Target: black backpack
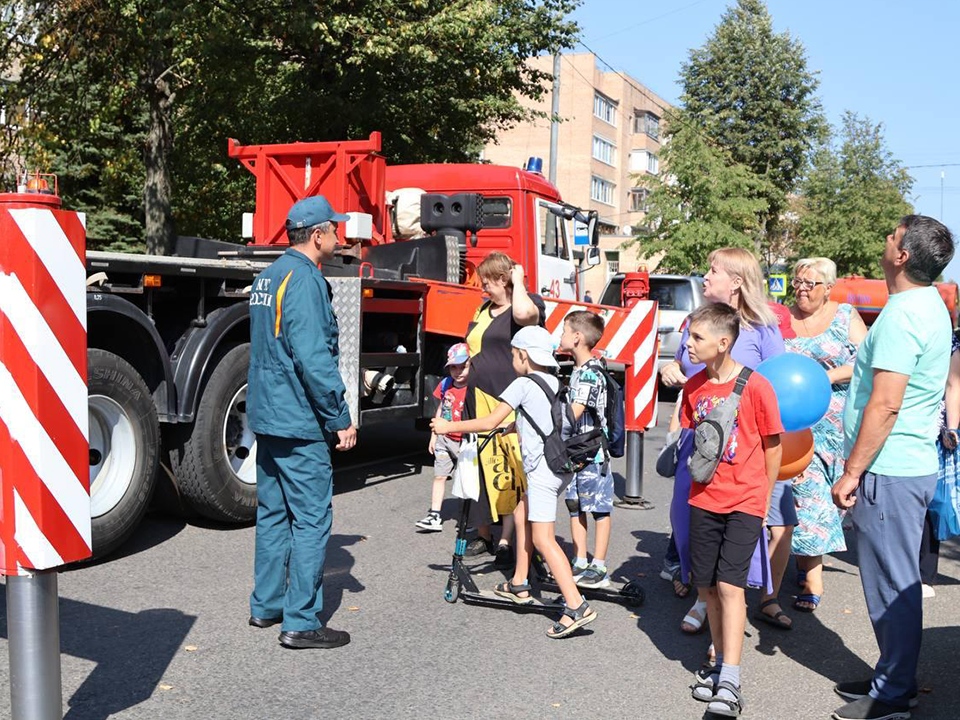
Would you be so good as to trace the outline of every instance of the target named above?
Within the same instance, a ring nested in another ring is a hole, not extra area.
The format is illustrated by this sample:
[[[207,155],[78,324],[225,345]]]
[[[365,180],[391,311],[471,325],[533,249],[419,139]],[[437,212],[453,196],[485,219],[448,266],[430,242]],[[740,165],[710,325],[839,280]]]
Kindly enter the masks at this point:
[[[595,410],[587,407],[587,411],[594,414],[594,428],[584,433],[563,437],[563,420],[565,415],[570,429],[575,428],[577,423],[567,396],[567,388],[561,387],[559,393],[553,393],[545,381],[534,373],[526,376],[536,384],[544,393],[550,405],[553,424],[553,431],[548,435],[543,432],[522,406],[519,410],[543,442],[545,459],[550,470],[557,474],[568,474],[577,472],[595,461],[598,453],[602,450],[606,459],[606,440]]]
[[[606,382],[607,394],[607,400],[605,414],[608,435],[607,440],[607,449],[610,456],[616,458],[624,457],[625,451],[625,400],[622,388],[608,371],[602,361],[599,369]]]

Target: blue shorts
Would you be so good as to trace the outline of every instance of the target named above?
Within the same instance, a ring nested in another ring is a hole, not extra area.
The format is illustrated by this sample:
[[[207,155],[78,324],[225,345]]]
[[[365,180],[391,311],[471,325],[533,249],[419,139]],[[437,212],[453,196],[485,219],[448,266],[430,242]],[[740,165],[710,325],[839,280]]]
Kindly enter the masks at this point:
[[[777,481],[771,497],[770,508],[766,520],[766,525],[770,527],[787,526],[795,526],[799,524],[794,501],[792,485],[791,481]]]
[[[594,463],[587,466],[575,475],[566,492],[565,500],[579,500],[579,512],[611,513],[613,509],[614,491],[614,481],[612,472],[608,466],[606,475],[602,474],[603,465]],[[571,513],[572,517],[579,513]]]

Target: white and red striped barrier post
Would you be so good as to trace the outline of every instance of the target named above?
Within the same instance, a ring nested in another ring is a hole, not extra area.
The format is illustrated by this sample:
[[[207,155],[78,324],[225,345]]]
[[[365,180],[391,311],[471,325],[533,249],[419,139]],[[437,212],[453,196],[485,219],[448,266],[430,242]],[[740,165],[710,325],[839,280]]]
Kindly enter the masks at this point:
[[[619,507],[637,509],[649,509],[653,507],[643,496],[643,442],[645,429],[655,426],[657,421],[657,390],[659,338],[658,305],[653,301],[639,301],[628,308],[591,305],[572,301],[545,300],[547,315],[545,326],[558,344],[563,328],[563,319],[569,312],[586,309],[598,314],[605,320],[605,332],[594,350],[608,361],[624,365],[624,377],[626,448],[627,464],[623,497],[614,503]]]
[[[86,347],[85,215],[60,209],[58,196],[38,193],[0,193],[0,572],[6,579],[12,717],[16,720],[62,718],[57,567],[91,556]]]

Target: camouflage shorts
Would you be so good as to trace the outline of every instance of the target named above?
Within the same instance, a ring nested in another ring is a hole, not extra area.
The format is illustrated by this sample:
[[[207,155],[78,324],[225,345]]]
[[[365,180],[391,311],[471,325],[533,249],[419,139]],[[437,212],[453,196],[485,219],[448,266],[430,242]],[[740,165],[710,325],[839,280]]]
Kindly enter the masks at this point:
[[[612,471],[608,466],[606,475],[602,474],[603,465],[595,463],[587,466],[575,475],[573,480],[567,488],[565,499],[570,500],[579,499],[579,512],[609,513],[613,511],[614,489],[614,483]]]

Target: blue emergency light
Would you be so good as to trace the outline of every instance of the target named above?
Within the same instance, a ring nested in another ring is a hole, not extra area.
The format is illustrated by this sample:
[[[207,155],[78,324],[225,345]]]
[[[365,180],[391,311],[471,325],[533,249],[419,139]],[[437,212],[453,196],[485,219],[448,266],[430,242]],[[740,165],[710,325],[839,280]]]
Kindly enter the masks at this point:
[[[535,156],[530,156],[524,168],[527,171],[542,175],[543,163],[543,159]]]

